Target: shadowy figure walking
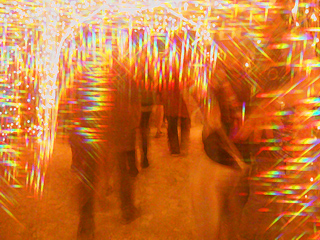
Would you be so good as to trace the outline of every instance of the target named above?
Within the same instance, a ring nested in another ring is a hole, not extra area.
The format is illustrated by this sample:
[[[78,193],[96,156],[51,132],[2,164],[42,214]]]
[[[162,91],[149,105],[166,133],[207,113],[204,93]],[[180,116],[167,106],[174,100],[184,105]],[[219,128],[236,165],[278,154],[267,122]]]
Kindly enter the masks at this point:
[[[181,150],[186,153],[188,149],[189,140],[190,134],[190,129],[191,125],[190,118],[187,107],[182,95],[182,90],[179,83],[179,67],[174,65],[172,68],[172,78],[170,78],[170,73],[166,75],[166,84],[165,88],[163,92],[164,102],[164,113],[166,117],[168,126],[167,127],[168,140],[170,153],[173,155],[181,154]],[[180,126],[180,140],[178,131]],[[183,77],[185,74],[183,72]]]
[[[131,73],[127,67],[124,56],[121,56],[114,50],[111,58],[101,59],[101,63],[106,63],[106,66],[97,64],[96,66],[90,66],[90,59],[83,63],[82,71],[77,74],[74,86],[75,96],[74,103],[77,107],[76,111],[72,114],[73,128],[71,132],[70,141],[72,147],[73,161],[73,165],[76,165],[76,171],[81,180],[78,187],[80,216],[77,239],[93,239],[95,227],[94,218],[94,204],[97,193],[98,185],[108,181],[115,165],[118,172],[119,180],[120,201],[123,223],[129,223],[134,220],[139,216],[139,212],[135,206],[134,201],[134,182],[137,175],[138,171],[135,165],[136,157],[135,149],[136,137],[136,132],[140,122],[141,109],[138,88]]]
[[[154,104],[154,98],[153,87],[154,83],[150,73],[150,69],[148,67],[148,61],[146,51],[144,48],[144,52],[141,53],[140,61],[138,66],[138,72],[136,81],[139,82],[139,89],[141,101],[141,112],[140,129],[142,144],[142,148],[143,154],[141,164],[142,168],[146,168],[149,166],[148,153],[149,138],[150,128],[150,117],[152,113],[152,109]]]

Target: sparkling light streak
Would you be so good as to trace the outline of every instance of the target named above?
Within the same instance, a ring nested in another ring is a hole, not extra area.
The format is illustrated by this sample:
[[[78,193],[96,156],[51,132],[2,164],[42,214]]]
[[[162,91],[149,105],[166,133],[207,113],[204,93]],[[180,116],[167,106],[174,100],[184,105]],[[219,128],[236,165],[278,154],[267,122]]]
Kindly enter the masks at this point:
[[[312,55],[316,50],[319,41],[316,35],[319,31],[319,9],[313,4],[309,4],[296,0],[287,11],[292,13],[292,24],[285,34],[277,34],[278,29],[270,30],[271,22],[279,5],[257,1],[159,1],[124,1],[120,3],[113,1],[79,1],[45,0],[39,3],[22,0],[11,3],[0,1],[0,91],[3,97],[0,98],[0,112],[1,126],[0,130],[1,166],[1,184],[5,186],[0,198],[3,209],[14,217],[5,203],[15,202],[4,194],[14,189],[25,187],[36,196],[41,196],[45,190],[45,172],[50,163],[57,127],[60,135],[68,124],[60,115],[64,114],[63,109],[59,111],[59,104],[66,103],[73,106],[66,98],[66,91],[72,91],[73,82],[78,79],[76,74],[84,70],[89,70],[107,56],[111,58],[114,43],[123,44],[119,49],[120,56],[124,56],[137,75],[140,62],[138,57],[143,48],[148,48],[145,67],[154,71],[155,82],[149,85],[161,89],[170,86],[175,64],[178,68],[180,86],[192,85],[197,87],[202,103],[206,105],[211,78],[221,66],[216,66],[217,62],[223,62],[231,75],[237,76],[228,80],[237,88],[242,83],[250,88],[252,96],[267,100],[261,104],[261,108],[273,106],[280,97],[299,98],[295,103],[288,101],[295,108],[299,105],[315,108],[320,106],[316,90],[312,96],[298,96],[299,91],[304,92],[306,88],[318,88],[319,74],[311,74],[320,67],[318,59]],[[302,179],[313,179],[311,187],[293,199],[294,190],[304,188],[294,183],[290,183],[283,189],[262,193],[266,195],[286,196],[285,202],[304,201],[307,193],[307,199],[311,198],[318,183],[318,174],[315,170],[318,140],[306,135],[305,131],[311,130],[319,113],[319,109],[290,110],[276,109],[262,114],[273,119],[256,127],[261,131],[273,130],[290,132],[289,142],[277,136],[261,139],[260,143],[269,144],[261,148],[259,152],[272,152],[272,154],[284,151],[292,157],[283,159],[288,166],[274,166],[262,175],[256,176],[258,181],[271,177],[275,183],[278,177],[283,177],[284,181],[298,181],[303,171],[307,176]],[[263,92],[265,83],[282,74],[281,66],[285,68],[285,75],[278,84],[284,87],[278,92]],[[97,103],[87,107],[91,111],[98,111],[101,107],[101,98],[87,92],[86,100]],[[250,103],[242,100],[241,125],[245,126]],[[296,216],[312,216],[307,214],[313,202],[296,211]],[[295,123],[295,127],[284,126],[274,119],[285,118]],[[79,129],[93,141],[97,133],[90,133],[85,129]],[[129,45],[128,55],[124,51],[124,45]],[[98,77],[92,73],[91,78],[99,81]],[[275,55],[271,52],[278,50],[283,52]],[[168,73],[171,80],[166,87]],[[90,59],[90,66],[83,65]],[[262,113],[253,116],[259,119]],[[282,170],[288,172],[284,177]],[[182,74],[186,67],[187,74]]]

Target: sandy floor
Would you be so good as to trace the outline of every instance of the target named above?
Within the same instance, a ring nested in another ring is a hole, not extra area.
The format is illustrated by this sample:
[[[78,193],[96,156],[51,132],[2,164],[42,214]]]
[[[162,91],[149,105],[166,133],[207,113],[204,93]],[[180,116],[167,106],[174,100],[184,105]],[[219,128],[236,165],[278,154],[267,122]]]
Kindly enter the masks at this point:
[[[194,234],[195,226],[191,211],[190,199],[189,173],[196,161],[204,154],[200,140],[201,126],[196,126],[191,129],[191,147],[188,156],[173,157],[169,154],[166,135],[155,139],[155,129],[151,129],[149,157],[150,167],[146,169],[141,170],[136,182],[136,201],[142,212],[142,216],[127,226],[120,223],[120,213],[118,196],[116,190],[110,195],[97,203],[96,214],[96,239],[140,239],[167,239],[175,239],[179,240],[188,239],[195,239]],[[54,240],[71,240],[76,238],[77,223],[79,219],[76,202],[76,184],[78,180],[75,174],[70,170],[71,152],[69,145],[57,139],[52,158],[47,174],[43,199],[36,201],[23,190],[18,190],[16,195],[17,203],[12,212],[17,219],[16,221],[3,211],[0,211],[0,239],[8,240],[25,239]]]

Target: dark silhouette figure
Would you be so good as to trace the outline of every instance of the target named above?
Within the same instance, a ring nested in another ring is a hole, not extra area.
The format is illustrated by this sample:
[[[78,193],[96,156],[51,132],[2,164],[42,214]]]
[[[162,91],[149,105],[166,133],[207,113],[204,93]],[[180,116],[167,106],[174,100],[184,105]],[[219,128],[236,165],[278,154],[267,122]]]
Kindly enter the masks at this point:
[[[167,129],[170,154],[180,154],[181,150],[186,151],[188,150],[188,146],[190,134],[190,129],[191,125],[190,118],[186,104],[182,96],[181,92],[181,88],[179,84],[179,72],[178,67],[173,67],[172,79],[168,73],[167,76],[167,84],[164,90],[164,110],[168,125]],[[180,140],[178,130],[180,126]]]
[[[83,71],[76,76],[74,91],[76,91],[74,102],[77,107],[76,111],[72,115],[73,126],[70,137],[70,144],[72,149],[73,159],[73,164],[81,180],[79,187],[80,219],[78,229],[78,239],[93,239],[95,226],[94,221],[94,205],[97,188],[100,183],[108,180],[115,165],[118,170],[122,216],[124,223],[129,223],[138,217],[139,213],[134,204],[134,180],[138,172],[135,163],[135,155],[136,131],[139,126],[140,118],[140,101],[138,89],[132,75],[126,66],[124,59],[113,52],[112,60],[106,58],[107,66],[95,66],[90,69],[89,66],[83,66]]]
[[[141,94],[141,111],[140,130],[141,134],[142,144],[143,155],[141,164],[143,168],[147,168],[149,166],[148,153],[149,138],[150,126],[149,127],[150,117],[152,112],[153,102],[154,104],[153,93],[149,90],[143,89],[143,87],[141,87],[142,89],[140,90]]]

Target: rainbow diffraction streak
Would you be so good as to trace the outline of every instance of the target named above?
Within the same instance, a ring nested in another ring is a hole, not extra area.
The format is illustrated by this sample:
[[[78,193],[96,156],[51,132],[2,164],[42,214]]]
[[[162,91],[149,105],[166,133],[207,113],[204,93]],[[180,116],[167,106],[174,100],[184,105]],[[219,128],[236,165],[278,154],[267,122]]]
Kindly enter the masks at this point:
[[[284,220],[283,228],[279,230],[279,237],[284,228],[299,219],[294,228],[301,228],[310,223],[314,226],[310,239],[319,239],[319,184],[318,141],[316,137],[318,122],[320,64],[318,56],[319,32],[319,0],[299,1],[220,0],[210,1],[159,0],[154,1],[46,0],[38,1],[18,0],[14,1],[0,0],[0,149],[0,207],[14,218],[9,206],[16,204],[15,195],[18,188],[27,188],[34,197],[41,197],[45,189],[46,170],[50,163],[55,136],[64,134],[70,123],[65,116],[74,110],[70,97],[78,73],[84,71],[91,72],[98,80],[105,67],[112,63],[112,52],[116,50],[128,69],[136,73],[142,52],[145,51],[145,67],[153,76],[153,81],[143,83],[155,88],[169,87],[174,73],[178,72],[180,86],[195,91],[202,105],[210,106],[207,90],[210,80],[220,66],[224,66],[233,78],[229,79],[234,88],[244,86],[250,90],[250,96],[241,102],[242,125],[247,123],[246,107],[250,105],[249,100],[254,96],[262,99],[260,107],[265,108],[275,102],[291,104],[296,110],[280,108],[276,111],[269,111],[267,115],[270,119],[257,128],[282,130],[290,137],[269,136],[265,142],[273,143],[260,149],[278,158],[275,164],[253,179],[258,185],[271,186],[269,191],[260,191],[255,194],[272,196],[272,201],[283,204],[283,211],[270,226]],[[281,87],[278,92],[263,92],[264,87],[273,81]],[[90,100],[99,102],[98,96],[87,96]],[[288,121],[284,125],[279,123],[278,118]],[[297,240],[306,233],[300,230]],[[91,107],[93,111],[99,109],[98,104]],[[267,206],[259,210],[269,212]]]

